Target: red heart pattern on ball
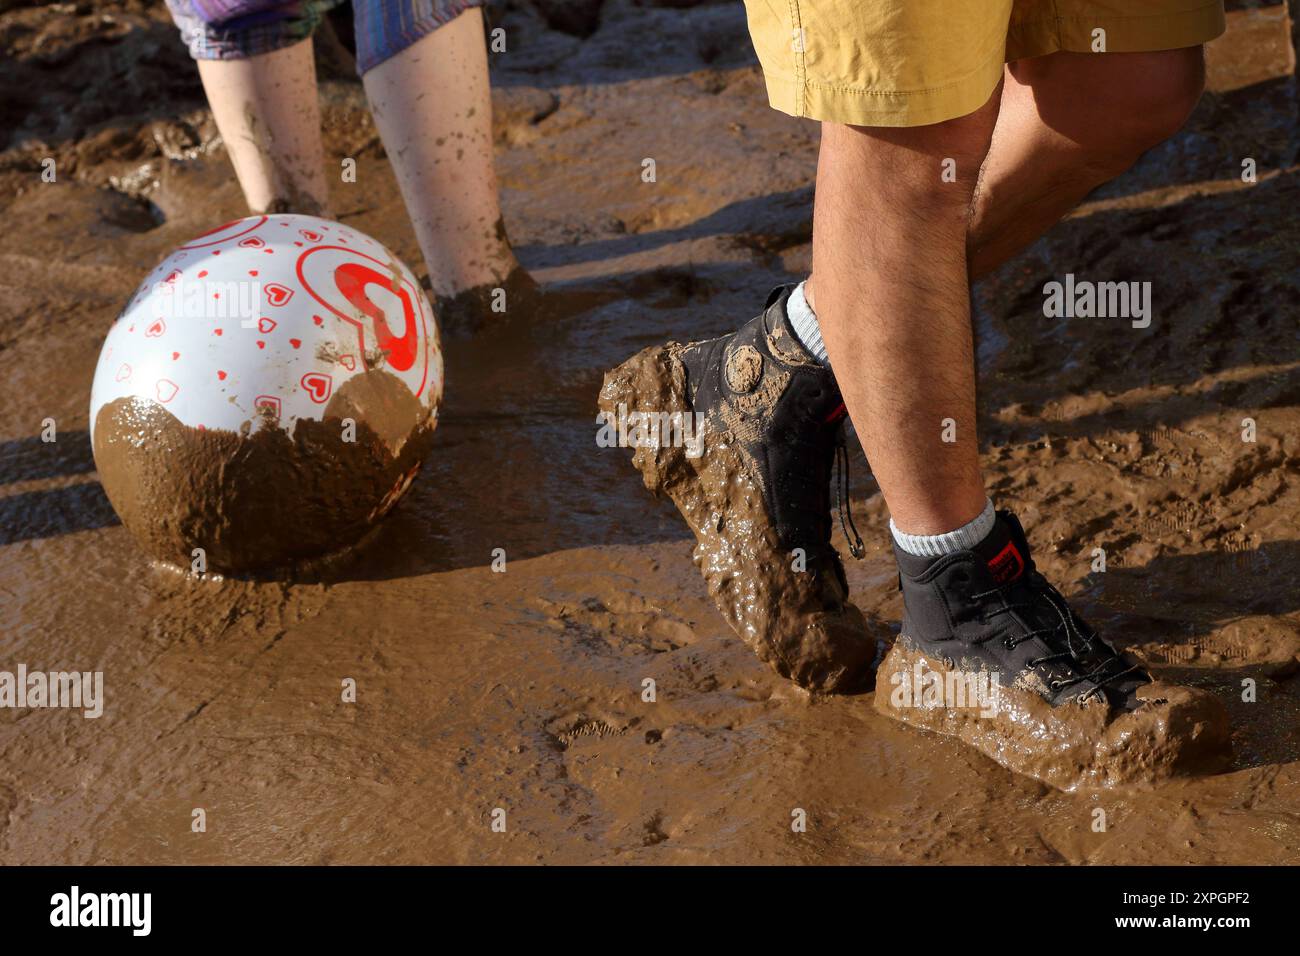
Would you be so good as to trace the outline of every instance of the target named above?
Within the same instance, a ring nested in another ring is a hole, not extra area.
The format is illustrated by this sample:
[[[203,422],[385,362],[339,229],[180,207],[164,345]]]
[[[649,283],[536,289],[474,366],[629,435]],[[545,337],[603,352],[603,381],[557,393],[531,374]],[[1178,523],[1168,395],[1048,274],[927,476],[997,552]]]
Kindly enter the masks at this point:
[[[283,285],[276,283],[272,283],[265,286],[265,291],[268,303],[272,306],[277,307],[281,307],[288,303],[294,294],[293,290]]]
[[[329,397],[332,391],[332,378],[328,374],[317,372],[308,372],[301,377],[300,384],[308,393],[311,400],[317,404],[323,404]]]
[[[223,225],[186,245],[195,261],[185,269],[180,250],[149,274],[123,314],[114,349],[106,344],[101,361],[100,395],[134,395],[160,403],[189,426],[237,430],[249,421],[283,427],[298,419],[319,420],[333,397],[335,377],[340,385],[373,366],[402,377],[418,399],[424,393],[436,347],[425,345],[432,319],[418,287],[403,265],[373,239],[347,233],[336,225],[285,217],[252,217]],[[374,248],[378,256],[336,244],[346,239]],[[227,338],[222,327],[232,318],[256,335],[237,329]],[[177,301],[182,291],[194,293],[195,310]],[[167,299],[149,300],[160,293]]]

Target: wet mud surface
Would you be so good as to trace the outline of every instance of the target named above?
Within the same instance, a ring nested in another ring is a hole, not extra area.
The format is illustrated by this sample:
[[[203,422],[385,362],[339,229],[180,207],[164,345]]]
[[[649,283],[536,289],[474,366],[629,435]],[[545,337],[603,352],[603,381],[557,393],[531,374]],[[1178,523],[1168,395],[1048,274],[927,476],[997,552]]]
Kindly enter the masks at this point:
[[[495,126],[506,223],[522,262],[545,290],[537,308],[446,344],[446,395],[429,457],[403,500],[347,567],[320,581],[195,580],[154,564],[119,523],[93,465],[85,416],[102,336],[147,269],[184,239],[245,212],[192,67],[159,5],[134,2],[0,12],[0,197],[5,213],[0,239],[0,668],[103,670],[107,701],[98,721],[60,710],[0,711],[0,858],[2,862],[554,862],[1283,863],[1300,854],[1300,349],[1295,86],[1283,22],[1266,8],[1233,14],[1234,32],[1211,53],[1211,90],[1186,128],[976,291],[985,463],[994,497],[1024,519],[1039,565],[1093,622],[1165,680],[1213,692],[1229,713],[1234,758],[1223,772],[1134,791],[1060,790],[1005,768],[949,737],[923,732],[877,714],[871,695],[815,698],[768,670],[720,618],[691,559],[693,539],[670,503],[649,497],[623,450],[595,444],[601,375],[644,347],[719,335],[755,314],[770,287],[807,269],[817,129],[768,110],[738,4],[664,7],[609,0],[545,17],[509,8],[501,20],[517,43],[493,60]],[[328,164],[357,157],[357,184],[332,184],[335,213],[415,265],[420,257],[357,82],[322,67]],[[1066,275],[1153,282],[1153,324],[1043,317],[1041,287]],[[865,613],[896,622],[900,611],[882,502],[858,459],[854,517],[868,544],[866,560],[847,563],[853,600]],[[1242,158],[1256,160],[1258,183],[1241,182]],[[207,810],[207,833],[190,832],[196,807]],[[808,832],[791,832],[793,810],[808,812]],[[43,159],[55,159],[57,182],[41,182]],[[656,182],[642,181],[644,158],[656,159]]]

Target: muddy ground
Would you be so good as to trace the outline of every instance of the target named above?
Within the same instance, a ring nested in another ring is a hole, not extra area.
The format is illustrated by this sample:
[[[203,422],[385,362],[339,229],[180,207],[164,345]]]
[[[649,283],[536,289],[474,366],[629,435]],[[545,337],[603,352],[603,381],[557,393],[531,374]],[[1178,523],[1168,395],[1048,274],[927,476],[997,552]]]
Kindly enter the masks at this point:
[[[727,632],[690,561],[690,535],[668,504],[648,499],[623,450],[595,446],[595,398],[604,371],[644,345],[722,333],[756,312],[768,288],[807,269],[817,128],[769,110],[736,3],[520,3],[497,15],[510,40],[491,68],[506,219],[522,261],[550,290],[546,310],[447,344],[447,398],[434,452],[409,495],[366,549],[330,580],[298,583],[195,579],[149,564],[118,523],[97,480],[86,434],[90,380],[104,333],[147,269],[181,241],[245,211],[194,71],[159,3],[83,3],[30,7],[0,0],[0,384],[0,668],[103,670],[108,701],[98,721],[59,710],[0,710],[0,863],[373,862],[1280,863],[1300,858],[1300,245],[1295,60],[1281,7],[1234,10],[1230,35],[1210,48],[1211,89],[1187,128],[977,290],[986,463],[995,499],[1019,510],[1043,566],[1082,609],[1161,674],[1214,690],[1232,712],[1236,758],[1231,772],[1142,792],[1060,793],[875,713],[868,696],[817,700],[773,675]],[[423,267],[358,84],[329,49],[321,61],[329,159],[359,158],[358,183],[335,186],[341,218]],[[1116,320],[1043,318],[1041,287],[1066,273],[1154,282],[1155,320],[1146,331]],[[882,502],[856,452],[855,511],[869,554],[848,568],[858,605],[894,621],[900,612]],[[1258,183],[1241,183],[1242,159],[1256,160]],[[43,158],[56,159],[58,182],[40,181]],[[640,181],[644,157],[656,159],[657,183]],[[356,679],[357,703],[340,700],[343,679]],[[507,572],[491,571],[492,549],[506,549]],[[807,833],[791,832],[794,809],[807,810]],[[657,702],[640,700],[645,677],[658,682]],[[45,418],[57,422],[58,442],[40,441]],[[191,832],[193,809],[206,810],[207,832]],[[1106,573],[1091,571],[1095,547],[1107,551]]]

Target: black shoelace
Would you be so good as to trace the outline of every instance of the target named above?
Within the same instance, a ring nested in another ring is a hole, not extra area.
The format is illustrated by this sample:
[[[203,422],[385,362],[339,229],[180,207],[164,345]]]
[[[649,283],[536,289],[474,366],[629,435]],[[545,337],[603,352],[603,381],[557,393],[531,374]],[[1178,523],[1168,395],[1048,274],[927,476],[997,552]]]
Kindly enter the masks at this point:
[[[1078,697],[1081,704],[1093,696],[1103,697],[1105,687],[1140,669],[1136,664],[1124,666],[1124,661],[1119,655],[1105,656],[1089,670],[1083,671],[1085,657],[1095,652],[1094,636],[1084,633],[1079,620],[1060,593],[1031,567],[1025,570],[1025,580],[1039,601],[1008,602],[981,617],[987,623],[987,617],[1016,610],[1036,610],[1044,600],[1058,616],[1058,622],[1052,626],[1033,629],[1017,636],[1003,638],[1004,646],[1011,650],[1020,644],[1039,636],[1050,637],[1064,630],[1066,650],[1031,659],[1025,663],[1030,667],[1058,660],[1067,662],[1076,675],[1068,678],[1050,680],[1049,687],[1054,692],[1085,682],[1092,682],[1094,686]],[[970,596],[977,602],[995,594],[1002,598],[1006,591],[1023,582],[1015,581]],[[1121,670],[1113,671],[1113,664],[1121,664]]]
[[[849,498],[849,459],[843,432],[842,430],[837,439],[835,450],[836,487],[837,509],[842,529],[849,547],[850,552],[855,559],[862,559],[865,554],[865,545],[853,522]]]

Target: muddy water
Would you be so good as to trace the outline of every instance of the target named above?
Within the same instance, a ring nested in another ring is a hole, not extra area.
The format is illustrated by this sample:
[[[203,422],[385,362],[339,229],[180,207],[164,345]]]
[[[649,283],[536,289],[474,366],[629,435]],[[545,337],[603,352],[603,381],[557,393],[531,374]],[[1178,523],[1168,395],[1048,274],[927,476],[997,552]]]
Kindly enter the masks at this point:
[[[447,391],[432,454],[408,494],[354,562],[321,581],[267,582],[187,578],[153,565],[118,523],[94,472],[86,432],[88,391],[102,336],[143,273],[177,243],[243,210],[189,63],[155,4],[99,4],[113,16],[22,9],[0,15],[3,43],[0,270],[0,668],[103,670],[108,701],[99,721],[54,710],[0,711],[0,861],[9,862],[799,861],[804,862],[1287,862],[1300,854],[1300,591],[1300,344],[1297,340],[1295,89],[1278,64],[1224,80],[1182,133],[978,291],[979,307],[999,339],[981,373],[987,468],[995,496],[1025,519],[1041,568],[1161,678],[1201,686],[1221,698],[1233,723],[1234,764],[1224,773],[1135,792],[1063,792],[1010,772],[959,744],[881,717],[868,696],[815,699],[770,672],[719,618],[691,561],[692,538],[669,504],[649,498],[622,450],[597,448],[595,413],[602,372],[649,344],[714,336],[756,313],[769,286],[807,267],[815,130],[767,110],[734,4],[663,10],[612,0],[585,39],[506,15],[521,42],[495,64],[497,131],[507,224],[523,262],[548,289],[540,309],[446,346]],[[420,257],[355,82],[336,77],[324,84],[329,158],[358,157],[358,183],[335,185],[334,209],[414,265]],[[1066,273],[1154,281],[1155,321],[1145,333],[1112,320],[1045,320],[1040,287]],[[896,621],[899,611],[880,497],[859,477],[856,519],[869,553],[848,567],[854,600],[865,612]],[[1257,159],[1260,184],[1240,184],[1241,154]],[[40,183],[41,156],[56,158],[60,181]],[[641,182],[643,158],[656,158],[657,183]],[[207,833],[190,832],[194,808],[207,810]],[[790,831],[795,809],[808,812],[807,833]],[[57,442],[40,441],[45,418],[57,424]],[[344,680],[356,681],[356,703],[341,700]]]

